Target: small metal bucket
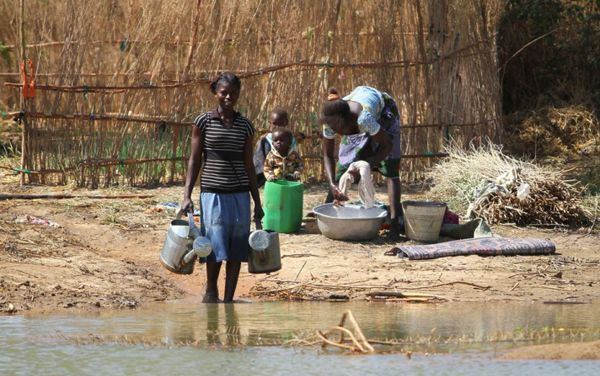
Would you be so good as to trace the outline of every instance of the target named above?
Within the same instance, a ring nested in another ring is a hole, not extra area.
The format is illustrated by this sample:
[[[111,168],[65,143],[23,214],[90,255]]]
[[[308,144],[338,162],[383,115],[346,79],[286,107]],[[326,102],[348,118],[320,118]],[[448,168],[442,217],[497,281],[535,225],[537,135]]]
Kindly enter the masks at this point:
[[[425,201],[403,201],[402,205],[404,216],[404,221],[406,234],[410,239],[421,242],[429,243],[433,243],[438,241],[445,211],[447,207],[446,203]]]
[[[160,256],[160,262],[165,268],[174,273],[181,274],[191,274],[194,268],[196,256],[193,249],[193,238],[190,238],[190,222],[179,218],[171,221],[167,233]],[[187,226],[187,232],[185,229]]]

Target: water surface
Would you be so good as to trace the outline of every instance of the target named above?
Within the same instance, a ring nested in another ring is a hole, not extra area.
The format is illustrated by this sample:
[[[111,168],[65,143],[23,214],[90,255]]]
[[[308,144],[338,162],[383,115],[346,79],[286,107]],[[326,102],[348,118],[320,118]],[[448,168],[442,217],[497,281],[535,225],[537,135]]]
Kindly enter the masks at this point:
[[[180,374],[185,372],[246,375],[307,374],[355,375],[372,374],[478,374],[485,373],[504,374],[525,373],[532,374],[599,374],[600,361],[499,361],[493,359],[499,351],[526,344],[600,339],[600,305],[547,305],[535,303],[491,303],[393,304],[356,302],[346,303],[307,303],[273,302],[227,305],[204,305],[194,301],[178,301],[131,311],[106,312],[94,314],[66,314],[46,316],[0,316],[0,368],[3,374]],[[318,329],[324,329],[337,324],[345,310],[351,310],[367,337],[380,339],[391,338],[408,343],[401,348],[417,351],[410,360],[403,354],[391,354],[368,356],[347,356],[335,350],[323,351],[318,348],[291,348],[278,345],[292,338],[305,338]]]

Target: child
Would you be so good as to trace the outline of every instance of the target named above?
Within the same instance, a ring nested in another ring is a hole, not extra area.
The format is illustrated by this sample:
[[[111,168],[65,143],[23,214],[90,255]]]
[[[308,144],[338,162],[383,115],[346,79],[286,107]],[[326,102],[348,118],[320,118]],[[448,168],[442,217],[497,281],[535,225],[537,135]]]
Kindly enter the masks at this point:
[[[256,144],[253,160],[255,167],[258,187],[262,187],[266,180],[263,169],[264,169],[264,164],[267,154],[272,150],[273,137],[273,132],[279,128],[287,128],[289,124],[288,114],[284,109],[277,107],[269,114],[269,132],[259,139],[259,140]],[[296,150],[296,139],[293,137],[292,146],[292,150]]]
[[[207,266],[207,285],[203,301],[209,303],[219,302],[217,284],[222,261],[227,261],[224,302],[232,302],[237,284],[241,263],[247,261],[249,249],[248,240],[250,229],[250,195],[254,202],[254,220],[258,229],[263,215],[252,158],[252,150],[254,129],[250,121],[233,109],[240,95],[241,83],[238,77],[231,73],[222,73],[210,85],[210,90],[215,96],[217,107],[198,116],[194,122],[191,144],[191,155],[189,160],[183,201],[180,208],[183,213],[193,210],[191,197],[194,184],[199,173],[201,174],[201,221],[204,235],[210,239],[214,251],[206,258]]]
[[[272,149],[267,155],[264,165],[264,174],[267,181],[271,181],[279,179],[283,179],[296,181],[300,179],[300,175],[303,169],[302,159],[298,153],[292,149],[293,136],[291,130],[284,128],[277,128],[272,134]]]

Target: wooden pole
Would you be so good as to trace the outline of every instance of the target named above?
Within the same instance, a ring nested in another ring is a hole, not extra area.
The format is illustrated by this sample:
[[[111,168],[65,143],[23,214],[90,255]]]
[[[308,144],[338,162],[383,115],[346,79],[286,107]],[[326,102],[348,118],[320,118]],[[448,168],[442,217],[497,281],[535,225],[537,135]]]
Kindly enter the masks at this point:
[[[89,195],[59,194],[0,194],[0,201],[11,200],[20,200],[43,199],[79,199],[83,198],[88,199],[139,199],[152,198],[155,196],[151,194],[133,194],[111,195]]]
[[[192,18],[193,22],[191,40],[186,61],[181,77],[182,82],[187,82],[190,68],[196,50],[197,42],[197,37],[199,22],[201,4],[202,0],[197,0],[195,12]],[[179,137],[180,129],[175,127],[173,134],[172,154],[172,158],[177,158],[177,150],[180,142]],[[176,112],[176,117],[175,121],[177,122],[181,121],[182,117],[183,104],[182,91],[180,91],[177,102],[178,104],[178,108]],[[169,176],[169,183],[173,183],[176,163],[173,159]]]
[[[19,22],[20,54],[20,59],[23,67],[24,75],[27,76],[26,52],[26,48],[24,30],[24,10],[25,0],[20,0],[20,18]],[[29,135],[29,131],[26,117],[22,117],[21,120],[22,129],[21,160],[21,167],[24,169],[29,169],[28,151]],[[21,90],[20,97],[20,107],[22,111],[26,111],[26,99]],[[20,180],[20,184],[23,185],[27,183],[27,174],[21,172]]]

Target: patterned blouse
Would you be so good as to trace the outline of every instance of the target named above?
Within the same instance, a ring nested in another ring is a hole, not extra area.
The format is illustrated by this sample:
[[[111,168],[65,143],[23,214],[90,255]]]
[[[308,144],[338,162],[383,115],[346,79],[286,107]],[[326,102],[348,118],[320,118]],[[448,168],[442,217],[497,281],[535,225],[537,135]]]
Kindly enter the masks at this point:
[[[363,108],[357,120],[357,122],[360,133],[366,133],[372,136],[378,133],[381,127],[378,121],[385,105],[383,93],[373,88],[366,86],[357,86],[350,94],[343,98],[345,101],[352,101],[360,103]],[[335,133],[328,124],[323,124],[323,136],[328,139],[332,139],[335,137]]]

